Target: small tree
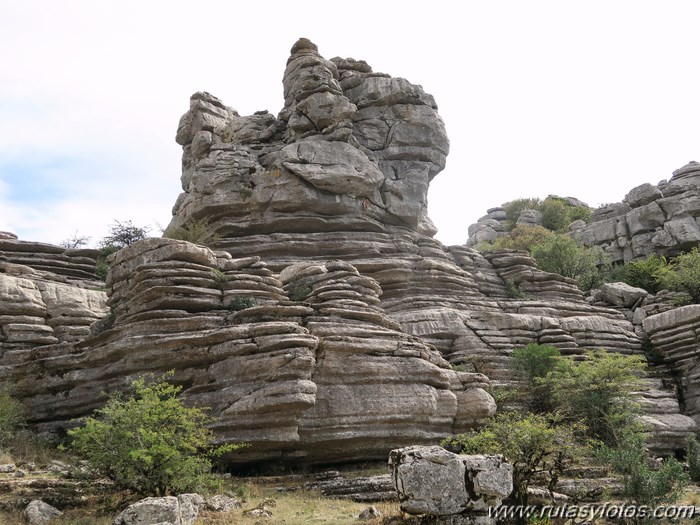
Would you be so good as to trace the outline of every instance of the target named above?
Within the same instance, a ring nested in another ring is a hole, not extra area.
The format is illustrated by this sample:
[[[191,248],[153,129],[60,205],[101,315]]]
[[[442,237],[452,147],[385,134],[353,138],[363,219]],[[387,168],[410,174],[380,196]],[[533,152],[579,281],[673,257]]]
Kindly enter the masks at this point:
[[[531,253],[539,268],[545,271],[559,274],[576,280],[580,288],[585,291],[589,290],[603,281],[604,276],[610,265],[610,259],[603,249],[597,246],[589,247],[577,245],[576,241],[565,235],[557,234],[548,238],[542,243],[534,246]]]
[[[137,241],[145,239],[150,231],[150,227],[139,227],[134,225],[131,220],[123,222],[116,220],[109,230],[109,234],[100,241],[100,251],[97,259],[96,272],[99,277],[104,280],[110,267],[107,261],[107,257],[123,248],[132,244]]]
[[[693,303],[700,304],[700,252],[697,248],[693,248],[690,252],[679,255],[667,266],[660,269],[659,275],[662,286],[671,290],[688,293]]]
[[[79,236],[77,230],[76,231],[73,237],[62,241],[58,244],[62,247],[68,249],[75,249],[85,247],[88,243],[91,237],[87,236]]]
[[[10,386],[4,383],[0,383],[0,448],[6,447],[9,441],[14,437],[16,433],[24,424],[23,410],[21,404],[10,395]]]
[[[610,446],[618,446],[622,432],[635,426],[636,416],[639,412],[639,405],[634,401],[633,393],[640,385],[639,377],[646,365],[643,356],[628,356],[599,350],[594,352],[587,352],[585,360],[560,359],[555,367],[542,382],[543,387],[551,389],[552,395],[560,413],[568,420],[583,423],[586,427],[589,436]]]
[[[512,355],[512,367],[517,376],[524,382],[520,398],[531,412],[541,413],[553,410],[553,403],[550,386],[542,381],[555,367],[561,355],[557,347],[535,344],[528,344],[525,348],[515,349]]]
[[[130,220],[123,222],[115,220],[113,225],[109,229],[109,234],[100,241],[100,248],[113,248],[120,249],[130,245],[135,242],[146,238],[150,230],[150,227],[139,227],[134,225]]]
[[[205,426],[212,421],[201,408],[186,407],[178,396],[182,388],[165,382],[165,376],[157,382],[148,382],[143,378],[133,381],[134,395],[128,397],[112,396],[104,407],[96,411],[96,417],[86,419],[84,426],[69,431],[72,449],[85,458],[100,472],[113,480],[118,486],[131,489],[141,494],[157,496],[198,490],[206,486],[212,465],[206,454],[220,454],[237,449],[242,445],[229,445],[217,448],[212,447],[213,433]]]
[[[571,221],[569,219],[569,207],[564,199],[553,197],[548,197],[542,204],[540,210],[542,214],[542,225],[546,228],[552,231],[559,232],[565,231]]]
[[[459,435],[443,440],[442,445],[454,449],[460,449],[465,454],[503,454],[513,466],[514,470],[513,478],[514,490],[511,498],[515,504],[527,505],[529,487],[536,477],[545,475],[549,489],[553,492],[560,475],[586,450],[584,446],[577,444],[577,435],[581,430],[580,426],[560,424],[542,415],[534,414],[518,414],[511,411],[499,414],[478,431]]]

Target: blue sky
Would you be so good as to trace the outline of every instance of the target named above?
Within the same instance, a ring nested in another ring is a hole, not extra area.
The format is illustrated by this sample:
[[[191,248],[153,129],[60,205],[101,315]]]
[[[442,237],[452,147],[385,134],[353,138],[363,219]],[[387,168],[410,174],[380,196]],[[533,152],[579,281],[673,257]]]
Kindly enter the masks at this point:
[[[281,78],[291,45],[302,35],[314,40],[324,57],[347,56],[366,60],[375,69],[421,84],[436,98],[452,144],[447,169],[432,182],[428,211],[439,229],[438,238],[449,245],[465,242],[467,226],[497,204],[521,196],[573,195],[593,205],[620,200],[632,187],[647,182],[656,183],[690,160],[700,160],[700,110],[697,29],[700,7],[698,2],[596,1],[411,2],[295,3],[270,0],[264,3],[157,1],[24,0],[4,3],[0,20],[0,45],[4,52],[0,80],[0,230],[14,231],[23,239],[57,243],[78,233],[98,242],[114,219],[152,226],[166,225],[180,188],[180,147],[173,141],[177,123],[193,91],[207,90],[244,115],[266,108],[276,114],[282,107]]]

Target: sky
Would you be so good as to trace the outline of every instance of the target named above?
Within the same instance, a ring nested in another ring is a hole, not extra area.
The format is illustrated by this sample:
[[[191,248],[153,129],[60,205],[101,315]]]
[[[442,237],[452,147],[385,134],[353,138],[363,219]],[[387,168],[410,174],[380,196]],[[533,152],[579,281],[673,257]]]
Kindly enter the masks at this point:
[[[169,223],[173,205],[180,191],[180,147],[173,141],[178,123],[195,91],[209,91],[243,115],[266,109],[276,114],[283,106],[281,79],[291,46],[302,35],[314,41],[325,58],[340,56],[366,60],[374,70],[406,78],[435,96],[452,145],[446,169],[431,182],[428,211],[438,230],[436,237],[445,244],[463,244],[468,227],[491,208],[518,197],[574,196],[593,206],[621,200],[630,189],[643,183],[655,184],[691,160],[700,160],[700,46],[697,35],[700,1],[551,1],[527,0],[424,2],[231,1],[63,0],[0,1],[0,232],[11,231],[24,240],[58,243],[78,235],[97,245],[115,219],[151,227],[154,235]]]

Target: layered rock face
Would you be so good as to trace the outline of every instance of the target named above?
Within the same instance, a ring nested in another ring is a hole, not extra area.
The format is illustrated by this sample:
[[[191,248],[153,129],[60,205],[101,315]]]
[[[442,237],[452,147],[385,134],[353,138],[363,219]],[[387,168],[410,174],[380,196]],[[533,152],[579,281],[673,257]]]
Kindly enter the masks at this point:
[[[649,316],[643,320],[643,325],[655,349],[662,354],[664,363],[673,371],[678,383],[686,413],[692,417],[696,422],[700,424],[700,363],[698,359],[698,351],[700,347],[700,305],[688,305]]]
[[[221,442],[245,442],[249,444],[234,461],[282,459],[307,462],[383,458],[395,443],[435,442],[448,433],[465,431],[496,410],[483,388],[488,381],[481,375],[454,371],[436,350],[407,334],[378,307],[381,289],[374,279],[360,275],[351,264],[335,260],[320,264],[301,263],[288,268],[277,278],[258,257],[233,260],[228,253],[169,239],[150,239],[136,243],[116,254],[107,284],[115,325],[101,334],[74,345],[52,345],[39,354],[27,352],[12,370],[17,389],[29,405],[32,423],[41,431],[52,432],[71,424],[70,419],[86,415],[105,401],[100,392],[123,390],[131,379],[145,372],[161,373],[173,369],[189,403],[210,407],[217,420],[215,428]],[[481,399],[481,411],[473,404]]]
[[[619,310],[587,304],[572,281],[537,270],[531,258],[522,253],[504,252],[482,255],[469,247],[446,247],[431,238],[435,231],[425,212],[428,182],[443,168],[449,144],[433,98],[408,81],[373,72],[365,62],[351,59],[323,59],[313,44],[302,38],[293,48],[283,79],[285,106],[278,118],[263,112],[244,118],[210,94],[198,93],[191,98],[190,109],[181,119],[176,139],[183,147],[183,190],[174,208],[171,227],[186,226],[188,222],[206,219],[220,240],[215,245],[235,257],[260,256],[274,273],[305,260],[313,266],[332,258],[352,264],[362,276],[374,278],[382,290],[378,306],[406,332],[435,347],[450,363],[465,365],[502,383],[511,380],[506,360],[514,348],[530,343],[554,344],[568,354],[579,354],[588,349],[601,347],[627,353],[641,352],[641,344],[629,319]],[[475,415],[486,413],[491,398],[480,393],[469,402]],[[524,296],[521,300],[508,297],[507,282],[519,287]]]
[[[596,210],[587,224],[573,230],[573,236],[581,242],[590,245],[600,245],[611,255],[613,262],[626,261],[645,257],[653,253],[671,256],[690,249],[700,244],[700,163],[691,162],[676,171],[668,182],[663,181],[656,186],[644,184],[633,189],[627,194],[622,203],[612,204]]]
[[[673,172],[671,179],[654,186],[647,183],[632,189],[620,203],[610,204],[594,210],[588,222],[576,221],[570,225],[571,236],[583,244],[602,246],[614,262],[624,262],[645,257],[653,253],[672,256],[700,245],[700,163],[693,161]],[[468,244],[473,246],[483,242],[488,242],[506,234],[506,216],[502,207],[492,209],[476,223],[470,226]],[[535,210],[524,210],[517,223],[541,224],[534,215]]]
[[[106,296],[102,289],[103,283],[96,278],[94,250],[70,250],[46,244],[19,241],[14,235],[4,232],[0,236],[0,357],[20,349],[28,349],[54,343],[78,341],[89,335],[90,325],[107,314]]]
[[[171,229],[205,221],[217,237],[214,249],[168,239],[143,240],[115,254],[107,281],[112,327],[76,343],[43,340],[40,346],[19,346],[1,357],[0,376],[10,376],[30,408],[31,421],[39,430],[54,434],[105,402],[101,392],[126,390],[130,380],[146,372],[161,373],[172,369],[189,402],[211,407],[219,441],[250,443],[232,461],[282,460],[315,463],[383,458],[393,448],[415,444],[433,444],[447,434],[466,431],[495,412],[495,402],[486,390],[490,380],[503,384],[513,380],[506,364],[513,349],[531,343],[554,344],[569,356],[600,347],[623,353],[641,353],[641,342],[625,311],[587,302],[571,280],[538,270],[527,253],[504,251],[482,254],[467,246],[446,247],[431,237],[436,232],[426,213],[427,184],[443,168],[449,144],[433,98],[409,81],[374,72],[364,61],[322,58],[313,43],[303,38],[294,45],[283,79],[285,105],[277,118],[266,111],[243,117],[207,92],[194,94],[175,137],[183,147],[182,192],[174,207]],[[678,435],[691,431],[679,424],[656,432],[659,451],[676,449]],[[679,412],[672,396],[654,385],[646,397],[665,401],[650,404],[650,416],[662,409]],[[468,367],[468,372],[453,370],[451,363]],[[513,298],[513,286],[523,295]]]

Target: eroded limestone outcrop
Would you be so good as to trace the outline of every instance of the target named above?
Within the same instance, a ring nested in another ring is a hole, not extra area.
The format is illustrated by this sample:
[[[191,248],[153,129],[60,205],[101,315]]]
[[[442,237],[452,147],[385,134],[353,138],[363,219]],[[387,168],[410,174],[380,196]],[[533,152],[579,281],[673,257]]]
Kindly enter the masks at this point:
[[[529,343],[555,344],[568,356],[601,347],[624,353],[641,353],[641,340],[626,312],[600,304],[589,304],[571,280],[538,270],[530,257],[521,252],[504,251],[482,254],[466,246],[447,248],[431,237],[436,231],[426,214],[428,182],[444,167],[449,143],[433,97],[408,81],[373,71],[364,61],[322,57],[313,43],[303,38],[294,45],[283,79],[285,106],[277,117],[265,111],[244,117],[209,93],[195,93],[178,126],[176,141],[183,146],[181,193],[174,207],[171,229],[204,220],[216,238],[213,249],[164,238],[141,241],[115,254],[106,284],[111,326],[100,334],[58,344],[52,339],[13,349],[2,356],[0,375],[11,377],[30,409],[32,425],[53,434],[105,402],[101,392],[124,391],[130,380],[146,372],[173,371],[189,402],[211,407],[219,441],[250,443],[232,461],[286,460],[313,463],[384,458],[392,448],[415,444],[431,444],[450,433],[465,432],[493,413],[496,407],[487,389],[490,379],[504,385],[513,379],[506,364],[513,349]],[[670,428],[657,433],[656,448],[665,452],[677,447],[677,438],[695,427],[669,421]],[[673,396],[656,385],[650,391],[669,412],[678,413]],[[511,297],[511,286],[518,286],[524,297]],[[471,369],[467,372],[453,370],[454,363]]]
[[[0,236],[0,357],[14,350],[32,348],[54,343],[78,341],[89,335],[90,325],[107,314],[106,295],[102,289],[104,285],[95,275],[95,250],[70,250],[46,244],[20,241],[13,235],[6,232]]]
[[[624,262],[645,257],[653,253],[672,256],[700,245],[700,163],[692,161],[674,172],[671,179],[662,181],[656,186],[646,183],[632,189],[620,203],[609,204],[593,211],[588,221],[575,221],[569,227],[571,236],[582,244],[600,246],[610,255],[613,262]],[[506,215],[502,206],[488,210],[487,214],[469,227],[469,237],[467,244],[473,246],[483,242],[489,242],[507,234]],[[533,225],[541,223],[541,219],[534,216],[535,210],[523,210],[517,223]]]
[[[75,345],[50,345],[40,354],[25,352],[25,361],[13,368],[17,390],[30,407],[31,421],[40,431],[51,432],[71,424],[70,419],[85,415],[105,401],[100,392],[124,390],[129,380],[143,373],[175,370],[174,380],[183,385],[188,402],[210,407],[217,421],[214,427],[220,440],[250,444],[236,458],[237,462],[281,458],[308,462],[381,458],[395,445],[433,442],[450,433],[465,431],[495,411],[495,404],[483,390],[488,381],[483,375],[455,372],[436,350],[407,333],[378,306],[381,289],[375,280],[362,275],[348,262],[331,261],[321,264],[301,263],[286,269],[278,278],[258,257],[233,259],[228,253],[169,239],[150,239],[133,244],[115,255],[107,283],[114,324],[109,330]]]

